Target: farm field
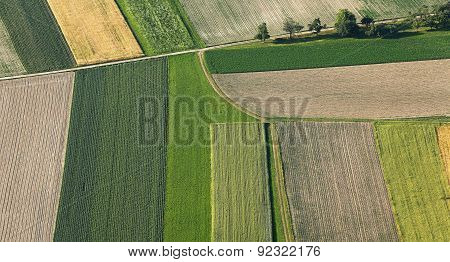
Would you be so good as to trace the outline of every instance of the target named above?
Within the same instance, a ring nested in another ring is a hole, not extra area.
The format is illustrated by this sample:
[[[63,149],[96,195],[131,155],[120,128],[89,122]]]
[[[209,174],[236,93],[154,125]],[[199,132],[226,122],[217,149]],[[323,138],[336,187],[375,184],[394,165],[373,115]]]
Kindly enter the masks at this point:
[[[443,126],[438,128],[438,139],[442,157],[445,165],[446,173],[449,186],[450,186],[450,125],[445,125]]]
[[[21,74],[25,73],[25,69],[14,47],[9,35],[1,19],[0,20],[0,77],[4,77],[8,76]]]
[[[76,75],[73,108],[60,203],[54,241],[110,241],[139,242],[162,241],[163,218],[167,147],[167,58],[162,58],[79,71]]]
[[[399,233],[399,240],[404,241],[450,241],[450,219],[448,206],[446,202],[448,198],[448,184],[444,172],[444,166],[440,155],[436,132],[436,124],[402,122],[404,123],[376,123],[376,133],[381,161]]]
[[[0,1],[0,18],[8,32],[15,49],[27,73],[32,73],[50,71],[69,68],[74,66],[75,62],[68,46],[64,39],[48,6],[47,1],[43,0],[24,1],[22,0],[10,0],[6,1]]]
[[[179,1],[177,0],[116,0],[118,4],[134,32],[146,55],[152,55],[156,54],[180,51],[190,49],[201,46],[201,41],[187,20],[185,26],[185,21],[186,17],[181,14],[182,10],[177,8],[176,4],[170,3]]]
[[[408,32],[400,33],[397,38],[385,39],[376,39],[338,38],[334,36],[320,36],[316,38],[310,38],[300,39],[298,43],[287,44],[263,43],[257,43],[207,51],[205,56],[210,73],[232,73],[287,70],[345,66],[429,60],[450,58],[450,31],[422,32]]]
[[[327,241],[337,242],[344,241],[397,241],[396,229],[378,156],[371,123],[325,123],[307,122],[297,123],[281,122],[276,124],[278,133],[285,176],[286,188],[290,206],[296,241],[306,242]]]
[[[60,193],[71,106],[74,76],[73,72],[72,73],[0,81],[0,207],[0,241],[17,242],[52,241],[55,224]]]
[[[215,123],[249,122],[255,120],[237,110],[219,96],[210,85],[202,70],[200,62],[196,54],[181,55],[169,57],[169,124],[166,199],[166,205],[164,217],[164,241],[174,242],[181,241],[211,241],[211,143],[210,124]]]
[[[422,5],[426,4],[430,6],[434,4],[441,4],[447,2],[444,0],[410,0],[406,1],[396,0],[343,0],[339,1],[331,0],[304,0],[300,1],[280,0],[263,1],[255,0],[240,1],[236,0],[221,1],[221,0],[202,1],[198,0],[180,0],[200,35],[204,40],[207,45],[215,45],[246,40],[253,39],[256,33],[257,26],[263,22],[267,23],[269,31],[272,35],[277,35],[285,33],[282,30],[284,21],[287,17],[291,17],[301,22],[301,24],[306,25],[316,18],[320,17],[322,22],[331,26],[334,25],[335,18],[339,9],[348,9],[355,13],[359,21],[363,14],[369,14],[377,19],[395,18],[407,16],[411,12],[417,11]]]
[[[271,208],[269,196],[269,176],[264,128],[262,124],[255,123],[245,124],[220,124],[211,126],[212,136],[212,217],[212,241],[217,242],[272,242],[272,229]]]
[[[366,119],[407,118],[433,116],[450,116],[450,108],[447,103],[450,99],[450,60],[427,61],[344,67],[315,69],[229,74],[218,74],[212,75],[223,92],[234,101],[252,112],[265,117],[326,118],[351,118]]]
[[[109,61],[131,58],[142,56],[142,51],[133,34],[129,28],[117,5],[114,0],[99,0],[95,1],[85,0],[79,0],[75,1],[67,0],[47,0],[50,6],[74,55],[76,61],[78,65],[94,64]]]

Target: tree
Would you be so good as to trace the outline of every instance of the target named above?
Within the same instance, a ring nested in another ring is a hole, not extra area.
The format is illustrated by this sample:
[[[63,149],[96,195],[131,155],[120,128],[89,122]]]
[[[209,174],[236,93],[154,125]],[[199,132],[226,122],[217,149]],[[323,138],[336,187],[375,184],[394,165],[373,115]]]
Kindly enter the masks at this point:
[[[258,26],[258,32],[256,36],[256,38],[265,42],[265,40],[270,38],[270,36],[268,31],[267,24],[265,23],[263,23]]]
[[[439,26],[438,22],[435,15],[428,15],[424,17],[423,21],[423,25],[426,27],[430,27],[432,29],[437,29]]]
[[[326,28],[326,25],[322,25],[321,22],[320,18],[315,18],[312,23],[308,25],[309,30],[316,34],[317,36],[320,33],[322,29]]]
[[[409,23],[401,22],[400,23],[386,24],[372,24],[366,32],[366,35],[372,37],[378,37],[382,38],[395,36],[397,34],[401,31],[404,30],[409,29],[408,24]]]
[[[412,21],[411,23],[412,29],[413,27],[416,31],[420,30],[418,29],[424,26],[423,20],[419,18],[415,16],[414,17],[411,21]]]
[[[284,21],[283,30],[288,33],[289,33],[290,37],[290,39],[292,39],[294,34],[299,32],[305,27],[299,23],[295,21],[291,18],[289,17]]]
[[[430,14],[430,11],[428,6],[426,5],[422,5],[419,9],[417,13],[415,15],[421,19],[427,18],[425,17]]]
[[[366,28],[370,28],[368,27],[374,23],[374,19],[368,16],[364,16],[361,21],[362,24],[365,25]]]
[[[359,28],[356,21],[356,16],[348,10],[346,9],[341,9],[338,14],[335,26],[337,33],[342,37],[354,36],[355,35],[359,32]]]
[[[437,28],[445,29],[445,28],[449,29],[450,27],[450,2],[449,0],[446,4],[439,6],[436,7],[434,12],[435,14],[435,16],[434,17]]]
[[[430,9],[429,7],[425,5],[420,8],[416,13],[412,15],[411,20],[412,18],[412,27],[417,30],[421,27],[429,27],[432,29],[441,29],[450,28],[450,1],[443,5],[434,6]]]

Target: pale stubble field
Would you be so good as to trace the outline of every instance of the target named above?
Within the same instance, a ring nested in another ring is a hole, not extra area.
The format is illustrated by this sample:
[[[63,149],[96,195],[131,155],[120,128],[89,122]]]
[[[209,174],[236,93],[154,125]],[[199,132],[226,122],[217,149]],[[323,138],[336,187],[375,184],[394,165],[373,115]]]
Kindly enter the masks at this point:
[[[72,96],[74,73],[64,73],[37,77],[0,81],[0,205],[1,209],[0,218],[0,241],[52,241],[55,225],[61,187]]]
[[[356,66],[314,69],[230,74],[220,74],[214,75],[214,79],[226,95],[245,108],[264,117],[329,118],[353,118],[374,119],[443,116],[450,115],[450,69],[450,60],[440,60]]]

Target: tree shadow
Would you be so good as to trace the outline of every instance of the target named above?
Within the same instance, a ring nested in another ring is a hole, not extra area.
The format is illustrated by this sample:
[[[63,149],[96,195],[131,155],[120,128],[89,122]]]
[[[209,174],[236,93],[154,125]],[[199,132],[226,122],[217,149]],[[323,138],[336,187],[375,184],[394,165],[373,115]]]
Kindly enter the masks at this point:
[[[383,39],[398,39],[412,37],[425,34],[423,31],[404,31],[406,32],[401,32],[394,34],[383,37]]]
[[[318,34],[320,35],[314,35],[299,37],[295,37],[291,39],[287,38],[277,38],[272,42],[275,44],[289,44],[304,43],[317,41],[322,40],[333,40],[342,38],[340,37],[336,34],[326,34],[322,35]]]
[[[287,38],[277,38],[271,42],[274,44],[290,44],[305,43],[323,40],[351,39],[379,39],[379,37],[370,37],[365,35],[365,31],[361,30],[361,32],[354,36],[350,37],[340,37],[337,33],[320,35],[316,35],[302,36],[291,39]],[[404,31],[394,34],[383,37],[382,39],[398,39],[412,37],[425,34],[427,32],[446,31],[450,31],[449,29],[432,29],[425,31]]]

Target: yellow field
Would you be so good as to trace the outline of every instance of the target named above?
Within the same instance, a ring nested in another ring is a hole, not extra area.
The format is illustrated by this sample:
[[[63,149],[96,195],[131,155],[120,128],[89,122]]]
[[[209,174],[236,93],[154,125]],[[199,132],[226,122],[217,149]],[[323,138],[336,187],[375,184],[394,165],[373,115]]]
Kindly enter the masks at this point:
[[[438,134],[439,144],[441,152],[442,157],[445,165],[447,177],[450,185],[450,127],[448,124],[447,126],[443,126],[439,128],[438,129]]]
[[[142,50],[133,35],[114,0],[98,0],[94,1],[90,0],[48,0],[48,2],[79,65],[91,64],[115,60],[137,57],[143,55]]]

